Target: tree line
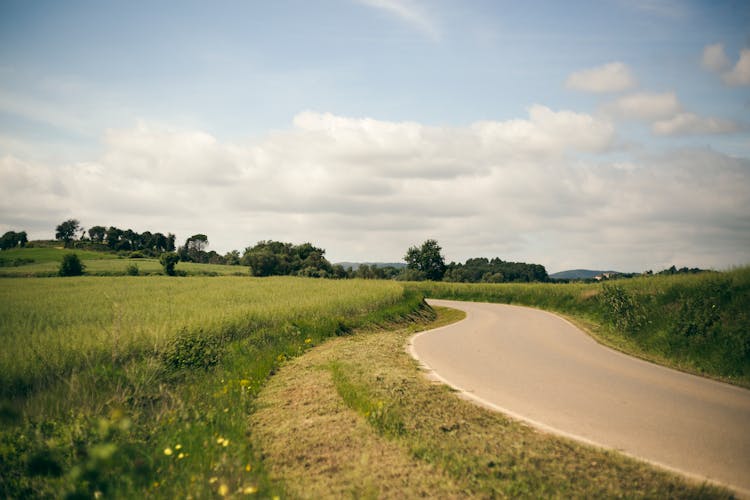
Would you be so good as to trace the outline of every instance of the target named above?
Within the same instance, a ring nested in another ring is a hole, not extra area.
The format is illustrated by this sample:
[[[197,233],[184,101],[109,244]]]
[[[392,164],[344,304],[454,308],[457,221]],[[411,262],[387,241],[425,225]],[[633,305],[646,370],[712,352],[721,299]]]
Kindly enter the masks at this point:
[[[445,263],[441,247],[435,239],[428,239],[422,245],[409,247],[405,256],[406,268],[362,264],[356,269],[329,262],[325,257],[325,250],[310,243],[295,244],[271,240],[263,240],[252,246],[246,247],[242,253],[234,249],[224,255],[208,250],[209,240],[207,235],[200,233],[188,237],[183,245],[176,247],[174,234],[148,231],[139,233],[132,230],[97,225],[85,230],[77,219],[69,219],[56,226],[55,238],[67,248],[81,248],[126,253],[131,257],[158,257],[168,275],[176,275],[175,266],[179,261],[186,262],[246,266],[254,277],[287,275],[339,279],[394,279],[408,281],[426,280],[475,283],[528,282],[549,282],[549,277],[543,265],[504,261],[499,258],[472,258],[463,263]],[[26,233],[9,231],[1,238],[2,249],[24,246],[28,243]]]
[[[63,242],[65,248],[89,248],[96,250],[109,250],[117,252],[139,252],[144,256],[157,256],[164,252],[170,252],[175,250],[175,235],[170,232],[166,235],[160,232],[153,233],[149,231],[138,233],[130,229],[122,229],[112,226],[107,227],[99,225],[93,226],[87,230],[81,226],[79,221],[75,219],[69,219],[56,226],[55,239]]]
[[[436,240],[429,239],[420,246],[409,247],[404,258],[407,263],[407,267],[400,279],[416,280],[425,280],[476,283],[533,282],[546,282],[550,280],[544,265],[516,262],[506,262],[499,258],[470,258],[464,264],[452,262],[446,265],[444,258],[441,253],[442,249]]]

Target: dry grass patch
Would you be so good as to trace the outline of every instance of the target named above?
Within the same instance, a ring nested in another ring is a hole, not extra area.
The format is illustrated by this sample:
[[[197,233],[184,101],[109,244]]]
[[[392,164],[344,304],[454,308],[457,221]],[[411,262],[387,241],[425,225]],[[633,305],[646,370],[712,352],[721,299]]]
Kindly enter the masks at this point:
[[[252,417],[252,434],[263,450],[263,458],[272,479],[282,479],[289,496],[301,498],[343,497],[362,498],[394,498],[427,496],[432,497],[457,497],[461,494],[451,479],[434,466],[413,459],[406,448],[399,443],[385,439],[353,410],[346,406],[336,390],[329,367],[331,361],[338,358],[339,351],[350,339],[337,339],[289,363],[269,381],[258,400],[258,407]]]

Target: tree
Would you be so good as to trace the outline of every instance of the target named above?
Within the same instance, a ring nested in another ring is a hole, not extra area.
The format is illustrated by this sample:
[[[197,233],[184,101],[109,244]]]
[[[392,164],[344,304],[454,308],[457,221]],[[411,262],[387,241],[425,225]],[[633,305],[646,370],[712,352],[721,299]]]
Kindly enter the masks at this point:
[[[195,234],[188,238],[187,239],[181,253],[183,260],[189,260],[195,262],[202,262],[207,261],[207,257],[205,255],[205,250],[209,244],[207,236],[204,234]]]
[[[175,276],[175,265],[179,262],[180,258],[176,253],[172,252],[166,252],[162,253],[159,260],[164,269],[165,273],[170,276]]]
[[[296,275],[314,277],[326,277],[332,273],[333,269],[329,261],[324,256],[326,251],[309,243],[304,243],[300,245],[275,241],[260,241],[255,246],[246,248],[240,263],[251,268],[251,273],[255,276],[288,275]]]
[[[74,219],[70,219],[65,221],[56,227],[56,231],[55,238],[64,242],[64,246],[69,248],[71,240],[74,240],[76,235],[81,228],[78,220]]]
[[[406,260],[408,268],[414,270],[422,272],[427,280],[431,280],[438,281],[442,279],[446,269],[444,258],[440,253],[442,249],[436,240],[428,239],[423,243],[421,247],[410,247],[407,252],[404,258]]]
[[[89,236],[92,241],[98,243],[103,243],[107,232],[106,228],[102,226],[97,225],[90,228],[88,231]]]
[[[111,225],[106,232],[106,240],[107,244],[111,249],[116,250],[118,249],[123,232],[122,230]]]
[[[167,245],[166,250],[167,252],[171,252],[175,251],[175,241],[176,237],[173,233],[168,233],[167,238]]]
[[[259,277],[284,274],[282,270],[281,257],[266,248],[252,250],[244,255],[241,261],[243,265],[249,266],[253,276],[259,276]]]
[[[0,239],[0,250],[5,250],[19,247],[24,247],[28,241],[26,232],[22,231],[17,233],[13,231],[7,231]]]
[[[69,253],[64,255],[58,271],[59,276],[79,276],[83,274],[85,267],[75,253]]]
[[[240,265],[240,254],[238,250],[233,250],[224,255],[224,260],[227,265]]]

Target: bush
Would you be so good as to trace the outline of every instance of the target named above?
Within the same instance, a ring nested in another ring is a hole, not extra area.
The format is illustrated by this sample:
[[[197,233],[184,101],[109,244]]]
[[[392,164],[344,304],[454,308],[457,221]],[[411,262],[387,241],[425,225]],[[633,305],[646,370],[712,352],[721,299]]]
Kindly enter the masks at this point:
[[[414,269],[405,268],[396,276],[396,280],[401,281],[423,281],[427,279],[427,275],[422,271]]]
[[[140,251],[134,251],[129,254],[129,258],[134,259],[140,259],[145,258],[144,254]]]
[[[129,265],[126,269],[126,274],[132,276],[138,276],[139,274],[139,268],[137,264],[134,263]]]
[[[76,253],[70,253],[65,255],[64,254],[58,273],[61,276],[79,276],[83,274],[85,267],[78,257]]]
[[[174,252],[166,252],[160,255],[160,262],[164,269],[165,274],[171,276],[175,276],[175,265],[179,262],[180,258],[178,254]]]
[[[604,318],[612,324],[619,331],[632,334],[637,333],[643,326],[646,322],[646,315],[642,304],[644,297],[638,299],[620,285],[604,285],[600,296],[600,300],[604,307]]]
[[[190,332],[183,330],[180,334],[169,342],[162,354],[162,360],[166,366],[172,369],[189,368],[200,368],[207,369],[217,364],[221,357],[221,342],[215,337],[213,337],[201,330]]]

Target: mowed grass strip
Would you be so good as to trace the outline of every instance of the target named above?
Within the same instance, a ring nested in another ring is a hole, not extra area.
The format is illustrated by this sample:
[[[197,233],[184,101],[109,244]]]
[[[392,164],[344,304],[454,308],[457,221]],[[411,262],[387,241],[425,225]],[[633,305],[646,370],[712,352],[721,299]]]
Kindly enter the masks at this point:
[[[344,496],[390,498],[425,496],[435,498],[472,498],[519,497],[588,498],[617,497],[650,498],[731,498],[731,492],[714,486],[697,484],[624,456],[552,436],[462,400],[446,386],[428,381],[420,372],[414,360],[404,350],[413,328],[400,330],[333,339],[284,367],[261,393],[251,421],[253,438],[262,453],[271,478],[282,480],[291,496],[303,498],[340,497]],[[441,323],[462,317],[455,311],[439,310]]]

